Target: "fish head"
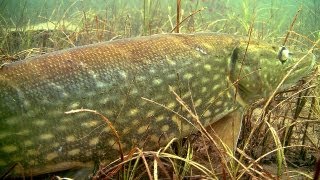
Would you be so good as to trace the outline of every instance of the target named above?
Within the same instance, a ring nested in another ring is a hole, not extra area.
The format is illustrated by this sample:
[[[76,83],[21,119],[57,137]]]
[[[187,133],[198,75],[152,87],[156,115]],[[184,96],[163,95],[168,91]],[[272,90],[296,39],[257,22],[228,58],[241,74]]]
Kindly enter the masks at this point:
[[[232,54],[229,67],[230,67],[230,71],[229,80],[235,85],[237,94],[241,100],[241,104],[251,104],[263,98],[268,98],[275,91],[281,91],[295,84],[312,73],[315,68],[316,56],[312,54],[312,50],[297,50],[285,47],[278,47],[271,44],[255,42],[248,43],[240,43],[234,50]]]

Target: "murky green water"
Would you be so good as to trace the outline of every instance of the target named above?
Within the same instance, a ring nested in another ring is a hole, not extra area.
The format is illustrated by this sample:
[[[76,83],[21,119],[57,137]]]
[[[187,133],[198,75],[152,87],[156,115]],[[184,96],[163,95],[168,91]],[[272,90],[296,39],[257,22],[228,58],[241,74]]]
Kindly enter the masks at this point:
[[[107,40],[115,36],[119,35],[127,37],[152,34],[158,33],[169,32],[173,29],[176,23],[176,0],[133,0],[129,1],[121,0],[52,0],[0,0],[1,29],[8,29],[31,30],[29,29],[71,30],[76,31],[97,29],[105,31],[104,33],[103,40]],[[180,21],[184,20],[180,27],[181,32],[215,31],[230,33],[247,34],[250,25],[254,24],[254,33],[261,38],[277,38],[284,35],[288,29],[297,11],[301,9],[297,20],[294,27],[295,31],[309,37],[313,40],[319,38],[320,16],[320,1],[314,0],[295,1],[291,0],[202,0],[181,0],[181,16]],[[201,9],[201,11],[187,18],[191,14]]]

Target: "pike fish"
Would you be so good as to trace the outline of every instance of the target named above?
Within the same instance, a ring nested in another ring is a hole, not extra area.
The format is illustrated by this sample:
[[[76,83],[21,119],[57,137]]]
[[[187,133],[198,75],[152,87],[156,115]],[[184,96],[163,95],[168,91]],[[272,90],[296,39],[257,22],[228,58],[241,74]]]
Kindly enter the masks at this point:
[[[287,88],[312,72],[315,64],[315,57],[309,52],[300,52],[284,53],[272,45],[257,41],[250,41],[247,50],[248,38],[225,34],[209,33],[200,33],[196,34],[165,34],[119,40],[72,48],[30,58],[17,62],[2,65],[0,69],[0,169],[5,169],[15,163],[14,174],[35,175],[73,168],[90,166],[95,162],[110,162],[119,157],[119,148],[111,127],[98,115],[90,112],[66,113],[66,112],[79,109],[91,109],[103,114],[112,124],[119,135],[124,153],[134,147],[142,147],[146,150],[152,149],[174,137],[184,137],[195,130],[191,115],[177,100],[177,95],[197,114],[202,124],[206,126],[221,119],[231,113],[262,98],[269,97],[290,70],[295,68],[286,79],[280,89]]]

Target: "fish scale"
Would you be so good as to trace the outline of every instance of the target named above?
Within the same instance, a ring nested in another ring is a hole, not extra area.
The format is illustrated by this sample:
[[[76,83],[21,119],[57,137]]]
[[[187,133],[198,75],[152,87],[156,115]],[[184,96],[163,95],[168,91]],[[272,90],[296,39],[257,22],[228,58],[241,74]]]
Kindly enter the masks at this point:
[[[21,61],[3,65],[0,70],[0,170],[15,163],[19,164],[13,172],[17,174],[33,175],[80,167],[91,166],[95,162],[101,161],[107,163],[119,157],[118,147],[110,129],[103,119],[94,114],[84,112],[72,114],[66,114],[65,112],[82,108],[95,110],[101,113],[110,120],[119,134],[122,146],[125,152],[136,146],[151,150],[167,142],[174,137],[183,137],[196,130],[190,114],[180,105],[172,91],[176,92],[189,107],[193,107],[202,123],[206,126],[218,120],[245,105],[253,102],[270,94],[294,63],[306,53],[296,53],[298,57],[292,57],[290,61],[282,64],[277,58],[277,52],[272,45],[256,42],[251,42],[246,57],[243,70],[240,66],[247,44],[247,38],[225,34],[209,33],[197,34],[166,34],[118,40],[68,49],[46,54]],[[314,63],[313,55],[307,55],[294,78],[288,78],[286,85],[297,81],[310,73]],[[236,97],[234,85],[236,74],[240,74],[239,89]],[[262,72],[268,72],[268,77],[263,76]]]

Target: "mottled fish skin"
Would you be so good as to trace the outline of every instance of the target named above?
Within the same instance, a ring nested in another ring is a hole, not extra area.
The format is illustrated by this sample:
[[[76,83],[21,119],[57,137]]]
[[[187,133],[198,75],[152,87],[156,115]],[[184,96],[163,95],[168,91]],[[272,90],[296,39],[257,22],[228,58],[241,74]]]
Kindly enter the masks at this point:
[[[118,147],[115,143],[115,139],[109,127],[99,116],[89,113],[64,114],[68,111],[83,108],[95,110],[103,114],[111,121],[121,137],[121,142],[125,152],[136,145],[145,149],[155,149],[158,145],[159,141],[164,142],[173,137],[185,136],[195,129],[192,124],[178,117],[172,110],[187,118],[191,123],[191,117],[179,104],[170,89],[174,90],[190,107],[194,107],[200,119],[204,125],[211,124],[240,107],[239,101],[234,100],[234,87],[232,83],[238,73],[247,42],[246,38],[223,34],[209,33],[201,33],[193,35],[179,34],[167,34],[119,40],[74,48],[47,54],[2,66],[0,70],[0,170],[15,163],[19,164],[15,170],[17,174],[33,175],[90,165],[94,162],[102,161],[109,162],[119,157]],[[242,101],[249,104],[262,97],[267,97],[277,85],[288,70],[303,54],[291,58],[290,61],[282,64],[277,58],[278,51],[271,45],[251,41],[241,75],[246,77],[240,81],[239,96]],[[314,60],[313,55],[307,55],[301,66],[288,79],[287,84],[297,81],[311,72]],[[164,105],[167,109],[144,99],[142,97]]]

